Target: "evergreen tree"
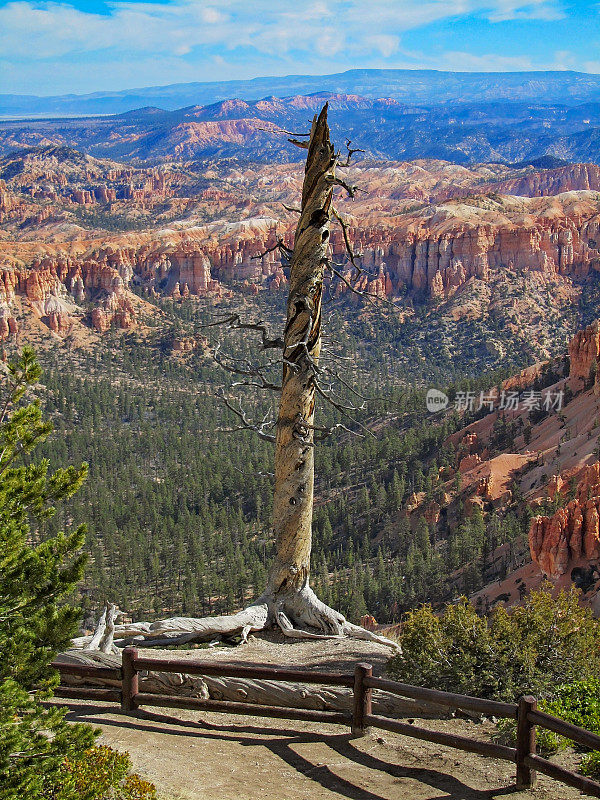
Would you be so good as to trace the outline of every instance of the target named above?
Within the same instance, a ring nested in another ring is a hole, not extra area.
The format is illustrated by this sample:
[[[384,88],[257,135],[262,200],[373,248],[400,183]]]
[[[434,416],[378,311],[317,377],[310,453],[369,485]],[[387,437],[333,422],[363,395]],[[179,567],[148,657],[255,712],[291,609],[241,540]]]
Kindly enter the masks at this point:
[[[418,521],[415,536],[415,544],[419,552],[421,553],[425,560],[428,560],[431,552],[430,535],[429,526],[425,518],[421,516]]]
[[[108,788],[97,783],[93,769],[77,782],[70,780],[97,750],[90,750],[96,736],[89,726],[69,725],[64,718],[64,711],[58,708],[45,708],[41,701],[50,697],[57,677],[50,662],[59,649],[66,647],[77,628],[79,610],[67,601],[83,571],[84,559],[80,552],[84,542],[84,527],[43,537],[44,526],[55,514],[54,504],[69,497],[82,485],[88,465],[50,471],[48,462],[33,463],[27,457],[51,432],[51,425],[43,421],[39,402],[26,403],[26,391],[39,381],[41,372],[31,348],[24,348],[20,357],[6,365],[1,376],[0,415],[0,800],[72,800],[84,796],[90,800],[100,800],[113,795],[111,788],[121,785],[129,764],[124,756],[124,774],[114,774]],[[155,790],[148,784],[137,784],[137,797],[152,798]],[[124,790],[120,797],[133,797],[132,793]]]

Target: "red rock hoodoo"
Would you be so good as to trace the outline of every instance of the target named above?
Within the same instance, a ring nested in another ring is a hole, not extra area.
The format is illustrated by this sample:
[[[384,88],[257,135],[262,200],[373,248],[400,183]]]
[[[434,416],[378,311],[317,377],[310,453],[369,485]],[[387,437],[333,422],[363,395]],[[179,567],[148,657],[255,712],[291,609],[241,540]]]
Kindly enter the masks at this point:
[[[529,533],[529,543],[532,560],[537,563],[544,574],[549,577],[558,577],[566,573],[571,563],[582,557],[588,560],[600,559],[600,463],[596,463],[585,468],[581,474],[577,489],[576,497],[552,516],[536,516],[532,521]]]
[[[599,374],[600,370],[600,321],[597,320],[585,329],[578,332],[569,345],[570,369],[570,378],[573,389],[580,389],[585,382],[589,380],[591,376],[595,374],[595,391],[598,395],[600,388]]]

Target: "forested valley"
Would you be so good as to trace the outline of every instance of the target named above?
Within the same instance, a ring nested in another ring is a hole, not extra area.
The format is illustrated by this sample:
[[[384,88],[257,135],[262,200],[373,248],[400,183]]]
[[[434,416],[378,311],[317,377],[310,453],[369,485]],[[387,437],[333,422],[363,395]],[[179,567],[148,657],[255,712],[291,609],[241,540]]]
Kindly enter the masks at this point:
[[[255,336],[211,324],[231,311],[231,303],[157,301],[166,320],[149,335],[108,333],[98,348],[84,349],[61,343],[39,353],[44,370],[39,396],[56,430],[43,449],[52,464],[89,462],[89,478],[81,491],[38,533],[42,537],[56,531],[67,521],[86,520],[89,560],[81,599],[90,619],[109,600],[133,618],[177,614],[196,616],[233,611],[260,592],[271,556],[272,446],[248,431],[235,431],[237,418],[226,409],[220,396],[234,381],[212,358],[215,343],[236,359],[251,358]],[[342,364],[339,398],[363,406],[348,419],[324,400],[319,404],[319,424],[345,423],[345,427],[318,445],[316,497],[312,559],[313,581],[319,596],[355,621],[368,612],[381,622],[396,622],[406,610],[426,601],[444,602],[463,592],[473,592],[485,583],[486,559],[500,544],[511,543],[503,570],[512,568],[522,554],[531,513],[517,498],[505,514],[462,513],[433,526],[422,516],[412,525],[404,509],[415,492],[434,502],[440,493],[438,476],[453,465],[456,454],[446,438],[469,421],[463,414],[429,415],[425,403],[426,387],[435,386],[449,391],[487,389],[527,362],[527,354],[517,354],[501,373],[469,377],[474,371],[465,353],[459,358],[438,358],[439,335],[422,335],[423,326],[404,325],[384,308],[361,310],[339,303],[329,314],[325,355]],[[283,295],[264,295],[242,305],[248,319],[265,319],[275,332],[282,316]],[[252,387],[241,389],[247,413],[260,419],[273,401]],[[173,345],[186,334],[205,344],[182,354]]]

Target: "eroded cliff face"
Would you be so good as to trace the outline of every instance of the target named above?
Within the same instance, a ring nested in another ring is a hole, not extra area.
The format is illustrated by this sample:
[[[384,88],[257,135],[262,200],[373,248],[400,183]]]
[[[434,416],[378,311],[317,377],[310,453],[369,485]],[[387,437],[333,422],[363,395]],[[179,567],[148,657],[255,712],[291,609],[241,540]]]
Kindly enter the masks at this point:
[[[537,272],[580,279],[600,267],[600,215],[597,201],[585,193],[571,193],[560,197],[527,199],[507,198],[496,208],[469,205],[458,201],[440,206],[430,206],[417,213],[382,218],[376,226],[357,214],[350,217],[349,234],[356,251],[362,254],[362,264],[375,284],[385,278],[387,293],[398,293],[404,290],[423,292],[436,296],[448,296],[474,277],[487,281],[493,271]],[[180,284],[187,283],[192,293],[205,291],[212,276],[222,281],[260,280],[270,276],[281,263],[276,251],[258,260],[252,259],[275,241],[276,220],[262,218],[228,226],[208,226],[194,238],[158,232],[137,237],[146,241],[133,252],[127,241],[131,236],[114,237],[112,260],[119,260],[118,252],[123,250],[123,259],[138,266],[141,276],[152,278],[145,270],[159,269],[163,278],[176,272]],[[342,233],[337,229],[332,235],[332,250],[335,257],[343,257],[345,250]],[[283,226],[283,240],[290,241],[294,225],[288,223]]]
[[[274,244],[278,236],[291,245],[296,219],[292,207],[296,202],[302,178],[302,164],[236,164],[224,167],[210,163],[165,164],[159,167],[137,168],[107,159],[96,159],[67,147],[48,146],[15,153],[0,160],[0,215],[13,242],[39,241],[49,253],[62,243],[94,239],[104,223],[147,228],[142,234],[116,233],[103,237],[114,259],[120,249],[136,274],[160,292],[187,288],[191,295],[220,291],[217,283],[283,283],[284,273],[276,250],[261,259],[252,258]],[[337,205],[348,221],[349,235],[356,251],[363,254],[361,289],[388,296],[415,292],[444,300],[474,279],[488,281],[496,271],[532,272],[578,279],[600,268],[600,210],[596,193],[600,185],[600,168],[590,164],[573,164],[554,170],[515,169],[495,164],[464,167],[432,159],[407,162],[361,162],[345,170],[350,183],[364,189],[351,201],[340,197]],[[341,230],[332,231],[332,254],[339,264],[344,262],[345,246]],[[102,259],[101,247],[93,245],[87,257]],[[206,124],[196,120],[192,108],[193,126]],[[231,125],[225,119],[209,125]]]
[[[282,289],[288,282],[277,252],[266,252],[276,241],[272,222],[259,224],[242,225],[219,236],[203,230],[196,239],[186,235],[150,236],[124,236],[106,243],[70,247],[71,254],[65,255],[65,247],[46,245],[44,256],[30,256],[36,249],[29,245],[17,246],[0,263],[0,338],[6,338],[18,328],[14,312],[14,298],[19,295],[26,299],[30,308],[54,332],[62,335],[70,329],[69,317],[82,317],[86,304],[93,306],[88,311],[92,326],[101,334],[112,326],[127,329],[134,325],[136,316],[130,290],[134,284],[153,296],[169,296],[176,300],[192,297],[222,297],[231,293],[230,284],[244,291],[259,286],[274,290]]]
[[[600,463],[595,463],[585,468],[579,476],[575,498],[559,509],[551,516],[538,516],[533,519],[529,533],[529,543],[531,556],[546,576],[556,578],[566,573],[572,563],[582,558],[591,561],[600,559]]]
[[[102,333],[112,324],[125,328],[131,327],[134,321],[135,313],[127,290],[132,275],[125,264],[112,265],[105,259],[100,261],[89,259],[82,261],[70,258],[46,258],[34,260],[30,268],[5,266],[0,272],[0,321],[0,340],[18,332],[19,327],[13,312],[15,298],[20,295],[34,314],[46,324],[50,331],[63,336],[71,331],[75,320],[86,315],[82,304],[89,302],[94,304],[91,314],[91,325]]]
[[[364,264],[369,271],[380,270],[389,282],[390,292],[396,294],[406,290],[440,298],[449,298],[473,278],[487,282],[494,273],[505,271],[518,273],[535,272],[554,277],[584,278],[593,270],[600,270],[600,217],[597,203],[585,197],[582,192],[547,199],[533,199],[503,198],[501,204],[493,201],[475,206],[456,201],[440,206],[431,206],[420,212],[385,221],[379,226],[354,226],[349,231],[358,252],[364,252]]]
[[[594,390],[596,394],[600,394],[600,320],[597,320],[585,329],[578,332],[569,345],[570,371],[570,382],[574,391],[586,384],[590,379],[594,378]]]
[[[575,468],[553,476],[548,483],[547,491],[549,500],[565,500],[571,483],[576,480],[575,496],[561,507],[551,516],[536,516],[532,521],[529,533],[529,545],[532,558],[547,577],[557,578],[566,573],[579,558],[590,562],[600,558],[600,461],[579,469]],[[583,394],[589,385],[590,380],[594,378],[594,394],[599,395],[598,369],[600,357],[600,321],[598,320],[575,335],[569,345],[569,383],[573,392]]]
[[[485,183],[479,189],[482,194],[493,192],[502,195],[514,195],[527,197],[550,196],[566,192],[586,190],[595,191],[600,190],[600,168],[597,164],[589,163],[571,164],[552,169],[535,170],[531,168],[522,174],[504,179],[499,179]]]
[[[0,335],[6,336],[10,318],[16,322],[10,298],[11,292],[23,293],[33,304],[64,295],[78,307],[91,302],[88,312],[100,332],[112,324],[128,327],[135,322],[125,298],[133,285],[152,296],[171,296],[174,300],[283,289],[287,282],[285,268],[275,244],[279,238],[291,246],[297,218],[292,208],[300,188],[301,165],[164,165],[159,168],[135,168],[105,159],[95,159],[66,147],[51,146],[22,152],[0,160],[0,217],[6,219],[0,268],[5,273]],[[365,189],[353,201],[340,197],[338,207],[348,221],[348,235],[363,267],[356,289],[383,298],[414,296],[447,302],[452,319],[486,313],[486,292],[502,283],[488,303],[506,319],[545,313],[544,309],[521,305],[511,290],[523,277],[540,297],[550,292],[558,312],[577,297],[576,284],[600,268],[600,206],[597,199],[598,167],[576,164],[557,170],[517,170],[496,164],[467,168],[441,161],[362,163],[348,168],[348,181]],[[354,282],[341,229],[335,228],[331,236],[332,257],[347,281]],[[565,189],[578,189],[554,196],[523,197],[479,194],[487,189],[543,194]],[[66,322],[36,309],[54,331],[65,331]],[[332,291],[359,301],[337,277]],[[60,314],[78,314],[77,308],[65,308]],[[105,231],[114,225],[136,230]]]
[[[510,512],[520,515],[529,507],[536,515],[530,524],[527,536],[517,536],[512,544],[499,543],[484,561],[486,587],[480,590],[475,599],[487,605],[497,602],[519,603],[523,592],[538,587],[546,575],[557,588],[566,588],[573,582],[584,587],[581,576],[593,575],[600,564],[600,464],[598,460],[600,408],[600,395],[591,382],[600,353],[600,322],[595,322],[574,336],[569,346],[570,362],[564,356],[536,364],[483,393],[484,398],[491,398],[489,412],[449,436],[445,444],[454,451],[453,463],[440,471],[436,488],[437,497],[445,499],[439,504],[427,504],[426,494],[414,494],[404,508],[413,526],[422,515],[434,525],[444,520],[437,533],[444,535],[446,525],[457,526],[479,506],[490,523],[490,514],[504,515]],[[585,601],[600,612],[598,585],[592,592],[588,587]],[[561,397],[560,408],[548,404],[546,413],[542,412],[545,396],[550,399]],[[513,392],[518,401],[502,408],[502,396],[506,400]],[[455,575],[460,590],[461,568]],[[527,406],[528,395],[534,404]]]

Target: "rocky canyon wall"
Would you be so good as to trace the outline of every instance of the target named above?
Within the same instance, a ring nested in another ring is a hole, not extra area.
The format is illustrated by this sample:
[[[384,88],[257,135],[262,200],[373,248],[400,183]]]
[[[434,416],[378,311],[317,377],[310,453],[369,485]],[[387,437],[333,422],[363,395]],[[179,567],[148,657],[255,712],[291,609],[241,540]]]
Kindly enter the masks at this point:
[[[562,275],[577,279],[583,278],[593,270],[600,270],[600,215],[590,219],[570,218],[526,223],[522,225],[490,223],[485,220],[475,224],[445,219],[443,226],[437,219],[411,221],[401,219],[396,227],[381,228],[356,226],[349,230],[357,251],[364,254],[362,263],[367,270],[386,276],[386,293],[399,293],[405,290],[442,298],[451,296],[472,278],[488,281],[492,272],[505,269],[520,273],[534,271],[554,276]],[[334,235],[332,241],[335,253],[343,255],[343,243]]]
[[[591,560],[600,559],[600,461],[584,467],[575,477],[577,481],[575,497],[551,516],[537,516],[532,521],[529,533],[529,541],[531,556],[546,576],[555,577],[565,574],[573,562],[581,558]],[[573,392],[585,390],[590,380],[594,380],[594,394],[600,394],[600,383],[598,379],[598,369],[600,358],[600,321],[596,321],[585,329],[578,332],[569,344],[570,369],[568,378]],[[549,499],[564,497],[568,487],[568,480],[556,474],[549,484]]]
[[[91,324],[102,333],[113,323],[125,329],[131,327],[134,321],[134,309],[127,291],[132,274],[122,265],[120,270],[106,260],[87,260],[79,261],[69,258],[46,258],[34,260],[29,268],[13,268],[5,267],[0,270],[0,340],[19,332],[18,322],[14,314],[14,300],[19,294],[35,315],[45,323],[51,331],[63,336],[72,329],[75,318],[84,316],[85,311],[82,305],[87,302],[94,303],[90,316]]]
[[[459,200],[400,215],[368,212],[364,218],[348,214],[348,233],[364,269],[357,288],[379,296],[419,295],[448,299],[475,278],[486,283],[502,272],[514,276],[533,272],[551,279],[579,281],[600,268],[600,217],[597,201],[586,192],[575,192],[548,198],[504,198],[501,203],[483,197],[475,205]],[[93,324],[101,331],[114,322],[127,328],[134,322],[125,297],[132,284],[147,292],[179,298],[191,296],[220,296],[234,288],[256,292],[261,288],[278,289],[286,284],[285,269],[275,245],[279,236],[290,246],[293,235],[293,221],[277,226],[275,219],[262,217],[235,222],[194,226],[190,232],[168,229],[107,237],[95,244],[83,242],[72,245],[18,242],[7,247],[1,263],[4,284],[2,320],[10,319],[10,293],[39,294],[42,299],[67,293],[75,303],[90,302],[100,309],[93,314]],[[342,231],[338,228],[331,231],[332,256],[337,263],[348,264]],[[341,281],[334,289],[339,293],[348,291]],[[352,277],[350,268],[340,267],[348,279]]]
[[[558,577],[566,573],[570,566],[580,558],[592,561],[600,559],[600,463],[595,463],[585,468],[579,478],[576,497],[551,516],[538,516],[532,520],[529,535],[530,550],[533,561],[537,563],[544,574],[549,577]]]
[[[594,378],[594,389],[596,394],[600,394],[600,321],[597,320],[585,329],[578,332],[569,345],[570,371],[570,382],[574,391],[581,388],[591,379]]]

